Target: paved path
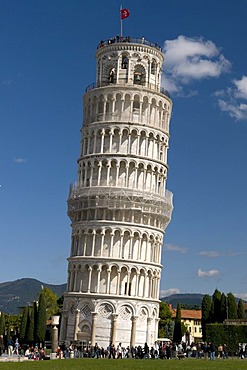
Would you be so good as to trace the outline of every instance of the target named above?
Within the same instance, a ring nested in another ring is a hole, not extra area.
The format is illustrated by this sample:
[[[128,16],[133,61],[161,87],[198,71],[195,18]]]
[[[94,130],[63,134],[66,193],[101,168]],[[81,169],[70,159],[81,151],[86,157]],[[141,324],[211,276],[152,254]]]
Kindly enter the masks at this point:
[[[9,356],[6,354],[2,354],[0,357],[0,362],[19,362],[28,361],[28,358],[24,357],[26,356],[21,356],[15,355]]]

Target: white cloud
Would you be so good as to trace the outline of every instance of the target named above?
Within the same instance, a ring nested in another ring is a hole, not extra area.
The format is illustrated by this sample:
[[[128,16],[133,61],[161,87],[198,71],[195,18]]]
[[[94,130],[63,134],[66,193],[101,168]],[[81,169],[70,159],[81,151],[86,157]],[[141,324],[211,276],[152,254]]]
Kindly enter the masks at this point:
[[[232,257],[241,255],[246,254],[246,252],[234,251],[228,251],[223,253],[218,251],[212,250],[207,250],[209,251],[204,251],[198,252],[198,255],[204,256],[212,258],[223,257]]]
[[[243,120],[247,119],[247,104],[242,104],[244,103],[238,104],[236,101],[232,103],[219,99],[218,104],[221,110],[225,112],[228,112],[231,117],[236,119],[237,121],[239,120]]]
[[[164,246],[166,251],[172,251],[176,252],[183,253],[183,254],[187,252],[187,249],[185,247],[181,247],[170,244],[165,244],[165,246]]]
[[[20,163],[25,163],[27,160],[24,158],[17,157],[19,158],[14,158],[14,162],[19,164]]]
[[[177,38],[178,39],[165,41],[163,49],[165,55],[164,72],[162,83],[168,91],[177,93],[183,91],[183,85],[187,84],[194,80],[199,80],[207,78],[214,78],[218,77],[223,73],[229,71],[231,64],[220,52],[220,49],[211,41],[205,40],[202,38],[189,38],[182,35]]]
[[[247,76],[243,76],[241,80],[235,80],[233,81],[236,87],[235,96],[238,98],[242,98],[246,100],[247,100]]]
[[[160,295],[161,299],[163,297],[167,297],[173,294],[178,294],[180,293],[180,289],[176,288],[171,288],[167,290],[162,290],[160,291]]]
[[[232,80],[233,86],[228,87],[224,90],[220,90],[215,92],[214,96],[218,99],[218,105],[221,110],[228,113],[232,118],[236,119],[236,121],[243,120],[247,120],[247,76],[243,76],[240,80]]]
[[[198,277],[202,278],[206,277],[210,277],[217,276],[219,274],[219,270],[215,269],[207,270],[209,271],[204,271],[200,269],[198,269],[197,274]]]
[[[221,254],[217,251],[202,251],[198,253],[198,255],[210,257],[219,257],[220,255]]]

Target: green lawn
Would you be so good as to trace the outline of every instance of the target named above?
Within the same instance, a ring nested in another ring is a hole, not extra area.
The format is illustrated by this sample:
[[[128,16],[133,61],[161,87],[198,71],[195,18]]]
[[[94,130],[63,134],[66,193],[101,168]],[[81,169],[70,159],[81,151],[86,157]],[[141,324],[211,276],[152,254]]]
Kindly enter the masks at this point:
[[[57,370],[70,369],[77,370],[107,370],[116,369],[153,370],[157,369],[162,370],[162,369],[167,370],[179,369],[188,370],[204,369],[206,370],[210,369],[229,370],[229,369],[236,370],[247,369],[247,360],[241,360],[237,358],[230,358],[227,360],[217,359],[214,361],[210,361],[191,359],[187,359],[179,360],[175,359],[169,360],[156,360],[148,359],[150,360],[141,359],[143,360],[127,359],[118,360],[108,359],[78,359],[41,361],[19,362],[16,363],[12,362],[6,363],[0,362],[0,366],[1,370],[11,369],[12,370],[46,369]]]

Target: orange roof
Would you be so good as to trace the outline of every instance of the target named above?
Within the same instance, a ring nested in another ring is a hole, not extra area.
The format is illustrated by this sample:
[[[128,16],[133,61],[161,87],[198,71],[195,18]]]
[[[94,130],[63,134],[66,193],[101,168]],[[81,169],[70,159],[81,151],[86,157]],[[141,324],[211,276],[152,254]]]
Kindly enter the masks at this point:
[[[191,310],[181,309],[181,319],[190,319],[201,320],[202,312],[201,310]],[[175,318],[176,316],[176,309],[172,309],[172,318]]]

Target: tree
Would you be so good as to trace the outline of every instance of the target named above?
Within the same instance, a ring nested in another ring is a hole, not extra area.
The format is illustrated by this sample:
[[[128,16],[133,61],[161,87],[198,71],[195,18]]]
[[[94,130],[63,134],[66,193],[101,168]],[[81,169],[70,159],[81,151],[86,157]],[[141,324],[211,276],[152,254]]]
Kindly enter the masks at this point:
[[[26,330],[27,334],[26,333],[27,343],[29,343],[31,345],[33,344],[34,340],[34,314],[33,307],[29,307],[28,310],[27,328]]]
[[[212,297],[212,313],[211,311],[212,318],[212,322],[217,323],[215,322],[219,323],[223,322],[221,312],[221,292],[217,289],[215,289],[215,291]]]
[[[37,325],[38,315],[38,311],[37,302],[35,301],[33,301],[33,309],[34,325],[34,343],[38,343],[37,332]]]
[[[62,294],[62,296],[58,298],[57,302],[59,309],[59,311],[60,313],[63,308],[64,297]]]
[[[2,311],[0,314],[0,335],[3,335],[4,337],[5,333],[5,315]]]
[[[230,291],[227,296],[227,303],[228,315],[228,319],[236,319],[238,318],[237,309],[237,305],[236,300],[233,294]]]
[[[238,301],[237,312],[238,319],[245,319],[245,309],[242,299],[241,299]]]
[[[37,325],[37,330],[36,335],[37,333],[37,339],[39,343],[43,342],[45,338],[46,328],[46,304],[45,297],[43,291],[42,291],[39,296],[38,306]]]
[[[20,336],[20,342],[23,343],[27,342],[26,337],[27,328],[28,314],[28,306],[25,306],[23,310],[23,312],[21,318]]]
[[[182,333],[181,316],[181,308],[180,303],[178,303],[177,308],[175,321],[173,337],[173,341],[176,343],[180,343],[182,339]]]
[[[168,304],[166,302],[162,302],[161,300],[160,304],[159,317],[160,317],[159,326],[159,338],[170,337],[168,336],[170,333],[170,325],[171,321],[172,313],[170,309]]]
[[[222,324],[224,320],[227,319],[227,308],[226,304],[227,302],[227,298],[225,294],[223,293],[222,292],[221,299],[221,314],[222,322],[221,320]]]
[[[211,310],[212,302],[211,297],[207,294],[203,296],[202,303],[202,336],[204,341],[206,338],[206,324],[210,323],[211,317]]]
[[[20,328],[21,324],[21,316],[19,315],[11,315],[5,314],[5,331],[7,334],[7,338],[8,340],[11,335],[16,335],[14,336],[19,337]]]
[[[48,288],[46,287],[44,287],[42,291],[43,294],[45,299],[46,305],[46,318],[48,319],[52,318],[50,317],[59,313],[58,296]]]

